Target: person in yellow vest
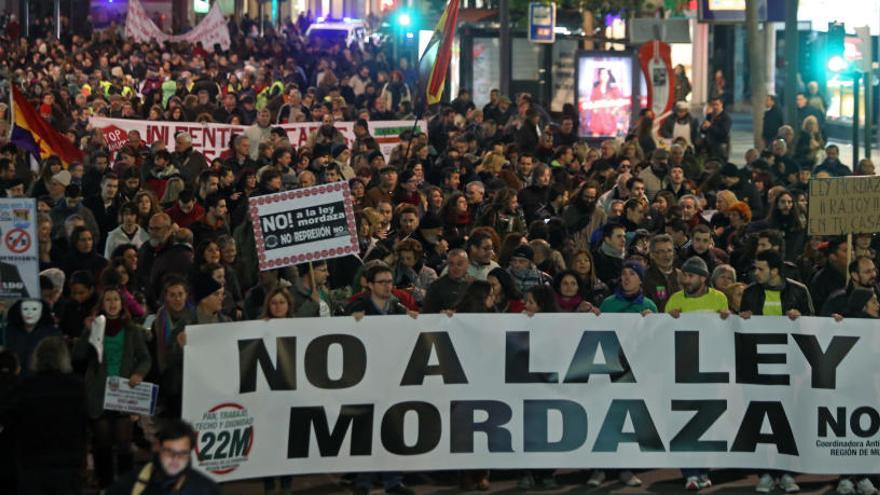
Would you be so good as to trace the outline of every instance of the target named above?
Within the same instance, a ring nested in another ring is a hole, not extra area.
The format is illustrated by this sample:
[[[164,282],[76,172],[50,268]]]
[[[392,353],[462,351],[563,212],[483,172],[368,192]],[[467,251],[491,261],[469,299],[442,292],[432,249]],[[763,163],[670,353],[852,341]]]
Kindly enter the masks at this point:
[[[674,318],[678,318],[682,313],[699,312],[708,312],[717,313],[725,320],[730,314],[726,296],[721,292],[708,286],[709,273],[707,263],[701,258],[694,256],[685,261],[681,267],[683,273],[682,290],[675,292],[666,303],[665,311]],[[680,471],[686,479],[685,489],[690,490],[699,490],[713,486],[706,469],[688,469],[684,468]]]

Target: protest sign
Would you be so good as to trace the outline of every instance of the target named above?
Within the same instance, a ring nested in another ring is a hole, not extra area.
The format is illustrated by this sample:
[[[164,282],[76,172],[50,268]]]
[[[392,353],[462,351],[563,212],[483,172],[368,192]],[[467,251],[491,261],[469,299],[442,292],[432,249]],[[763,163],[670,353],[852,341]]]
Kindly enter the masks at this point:
[[[260,270],[266,270],[353,254],[357,255],[359,251],[356,226],[350,190],[346,181],[249,198],[249,211],[254,230]]]
[[[229,144],[233,135],[243,133],[247,126],[224,124],[206,124],[191,122],[148,121],[93,117],[89,121],[93,127],[101,130],[108,144],[120,142],[124,145],[128,133],[136,130],[147,145],[157,141],[165,144],[167,149],[174,151],[174,137],[181,132],[191,134],[193,149],[204,154],[208,161],[216,158],[229,149]],[[414,129],[411,121],[372,121],[367,123],[370,133],[375,139],[387,161],[394,147],[401,143],[399,137],[401,132]],[[320,122],[282,124],[278,126],[284,129],[292,146],[296,149],[307,145],[310,136],[320,128]],[[338,122],[334,125],[343,135],[348,145],[356,138],[353,128],[354,122]],[[423,121],[416,129],[425,132]]]
[[[39,298],[41,294],[39,284],[39,271],[38,244],[36,229],[36,206],[34,198],[0,198],[0,268],[0,299]]]
[[[163,32],[150,18],[139,0],[129,0],[125,28],[125,36],[137,42],[148,42],[154,39],[160,43],[167,42],[176,42],[201,43],[206,50],[213,51],[215,44],[219,44],[222,50],[228,50],[231,44],[228,26],[222,12],[220,3],[216,2],[201,22],[191,30],[181,35],[171,35]]]
[[[880,176],[853,176],[849,177],[810,179],[809,210],[809,235],[842,235],[858,233],[871,233],[880,232]]]
[[[129,386],[128,379],[116,376],[108,376],[106,382],[104,404],[104,409],[132,414],[146,415],[150,416],[154,415],[158,396],[159,386],[148,382],[142,382],[134,387]]]
[[[475,314],[399,316],[278,319],[188,327],[185,351],[183,414],[198,430],[196,465],[222,481],[293,474],[403,470],[587,468],[699,468],[774,469],[810,473],[875,473],[880,465],[880,413],[875,402],[877,386],[876,355],[880,340],[873,321],[852,319],[763,317],[720,319],[717,314],[686,314],[675,320],[668,315],[573,314]]]

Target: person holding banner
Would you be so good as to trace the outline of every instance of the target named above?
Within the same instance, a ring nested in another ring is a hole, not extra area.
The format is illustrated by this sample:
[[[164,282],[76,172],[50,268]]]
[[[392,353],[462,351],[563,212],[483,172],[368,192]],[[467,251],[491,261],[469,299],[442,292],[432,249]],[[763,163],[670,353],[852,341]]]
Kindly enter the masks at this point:
[[[392,294],[394,277],[392,269],[382,262],[376,262],[364,271],[363,277],[366,281],[367,292],[353,300],[346,308],[345,312],[359,321],[365,316],[382,315],[396,315],[409,314],[413,317],[417,317],[418,313],[408,311]],[[404,485],[402,474],[396,471],[386,471],[379,473],[357,473],[354,482],[354,491],[356,495],[369,495],[373,482],[380,477],[386,494],[411,495],[416,494],[414,490]]]
[[[666,311],[674,318],[678,318],[682,313],[693,312],[717,312],[723,320],[730,316],[726,295],[708,286],[709,272],[705,261],[701,258],[694,256],[685,261],[680,268],[684,275],[681,285],[683,289],[673,294],[666,305]],[[686,477],[685,488],[689,490],[699,490],[713,486],[706,469],[688,469],[682,468],[682,475]]]
[[[146,330],[132,321],[124,306],[121,292],[115,287],[104,288],[99,298],[97,314],[85,320],[85,329],[73,348],[73,360],[87,363],[85,378],[88,414],[92,421],[92,431],[94,447],[95,471],[100,489],[110,487],[117,473],[125,473],[133,467],[133,458],[131,446],[133,431],[133,423],[129,415],[106,410],[103,406],[107,378],[113,376],[127,378],[127,386],[134,387],[139,385],[151,369],[152,361],[145,340]]]
[[[295,307],[293,299],[289,292],[288,288],[276,285],[266,296],[263,306],[261,318],[267,321],[274,318],[292,318],[296,316]],[[293,476],[284,476],[263,478],[263,484],[265,493],[271,493],[275,487],[275,481],[278,480],[278,484],[281,492],[286,493],[290,492]]]
[[[560,312],[553,289],[546,285],[535,285],[526,292],[525,299],[524,312],[530,318],[539,313],[556,313]],[[517,486],[522,490],[529,490],[534,488],[553,489],[559,487],[554,474],[556,470],[550,469],[533,469],[523,471],[523,474],[519,480]]]

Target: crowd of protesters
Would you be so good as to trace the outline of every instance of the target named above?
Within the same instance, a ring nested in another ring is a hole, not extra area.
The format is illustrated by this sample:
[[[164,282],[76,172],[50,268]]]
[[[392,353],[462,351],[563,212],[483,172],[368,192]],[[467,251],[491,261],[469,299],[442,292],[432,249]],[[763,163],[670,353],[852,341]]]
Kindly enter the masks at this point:
[[[836,146],[824,147],[815,112],[807,112],[798,131],[783,125],[767,137],[765,149],[730,158],[730,120],[722,97],[713,98],[702,113],[683,100],[663,123],[645,109],[627,137],[588,143],[579,138],[572,106],[554,117],[529,94],[506,96],[493,89],[489,103],[478,109],[465,89],[427,115],[427,133],[407,131],[387,158],[369,132],[368,121],[412,118],[418,76],[407,59],[390,60],[382,46],[306,43],[302,35],[307,18],[255,37],[252,21],[230,22],[233,44],[227,52],[183,44],[131,43],[110,30],[34,39],[2,38],[0,64],[47,121],[85,152],[85,162],[65,164],[50,156],[32,173],[29,157],[12,143],[0,147],[0,193],[9,197],[37,198],[41,298],[8,302],[0,356],[0,456],[0,493],[13,493],[78,493],[87,486],[127,493],[139,482],[165,494],[188,483],[201,488],[211,484],[180,464],[192,447],[191,432],[181,423],[182,357],[187,325],[268,318],[470,312],[669,313],[712,311],[720,317],[766,315],[878,318],[877,239],[871,234],[856,235],[852,247],[843,239],[807,235],[808,182],[811,177],[875,173],[868,159],[851,168],[841,163]],[[245,213],[248,197],[336,181],[348,181],[356,205],[359,255],[259,272],[251,222]],[[247,126],[223,155],[211,161],[194,148],[189,134],[176,135],[171,149],[131,132],[123,149],[111,154],[101,135],[88,124],[91,115],[131,119],[229,123]],[[156,418],[137,418],[102,409],[106,376],[160,384],[160,408]],[[138,464],[133,447],[156,435],[162,446],[146,473],[120,478]],[[293,147],[278,123],[321,122],[305,146]],[[761,473],[758,492],[798,490],[793,473]],[[521,488],[556,486],[552,470],[523,472]],[[868,476],[841,479],[839,493],[876,493]],[[463,489],[489,489],[489,472],[461,472]],[[384,473],[380,479],[387,493],[413,493],[399,473]],[[684,470],[686,488],[698,490],[712,485],[706,470]],[[362,474],[346,478],[356,493],[368,493],[379,475]],[[349,143],[333,124],[353,120],[356,138]],[[291,479],[266,480],[266,490],[289,490]],[[97,316],[107,321],[103,341],[91,337]],[[642,483],[632,471],[613,473],[629,487]],[[606,481],[606,471],[593,471],[588,483],[597,487]],[[85,470],[87,451],[94,467]]]

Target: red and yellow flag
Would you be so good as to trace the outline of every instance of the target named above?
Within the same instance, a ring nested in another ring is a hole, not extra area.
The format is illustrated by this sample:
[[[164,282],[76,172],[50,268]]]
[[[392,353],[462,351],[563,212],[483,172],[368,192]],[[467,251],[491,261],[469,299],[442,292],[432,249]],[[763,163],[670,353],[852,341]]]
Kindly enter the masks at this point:
[[[419,63],[420,75],[420,80],[425,86],[426,105],[433,105],[440,102],[445,85],[445,81],[449,66],[452,52],[452,48],[459,11],[460,0],[450,0],[437,24],[433,35]]]
[[[20,91],[13,85],[13,104],[12,108],[13,122],[10,141],[23,149],[29,151],[36,159],[44,159],[52,155],[57,155],[66,166],[73,162],[82,162],[84,158],[83,152],[74,146],[70,141],[51,126],[34,108]]]

